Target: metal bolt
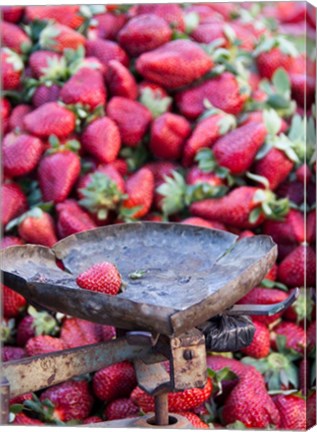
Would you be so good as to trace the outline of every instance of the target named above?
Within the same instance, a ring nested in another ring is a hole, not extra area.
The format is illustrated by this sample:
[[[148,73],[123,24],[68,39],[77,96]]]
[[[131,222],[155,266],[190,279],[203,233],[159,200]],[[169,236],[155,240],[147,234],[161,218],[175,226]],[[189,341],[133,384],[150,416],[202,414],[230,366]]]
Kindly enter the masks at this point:
[[[186,350],[185,350],[183,354],[183,358],[186,360],[192,360],[194,356],[194,355],[193,351],[192,351],[188,349]]]

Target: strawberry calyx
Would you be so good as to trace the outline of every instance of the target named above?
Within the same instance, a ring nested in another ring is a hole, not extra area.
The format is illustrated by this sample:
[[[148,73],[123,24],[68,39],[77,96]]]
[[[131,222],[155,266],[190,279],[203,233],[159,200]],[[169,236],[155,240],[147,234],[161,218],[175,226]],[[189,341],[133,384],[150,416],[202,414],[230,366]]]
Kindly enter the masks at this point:
[[[29,217],[36,218],[40,218],[42,217],[44,213],[42,209],[38,207],[35,207],[30,210],[24,213],[20,216],[16,218],[11,220],[6,226],[5,231],[10,231],[14,228],[20,225],[23,221]]]
[[[0,326],[0,342],[8,344],[13,343],[13,338],[16,332],[15,321],[16,320],[12,318],[8,320],[2,319]]]
[[[267,37],[263,38],[257,46],[253,53],[253,57],[257,57],[262,53],[268,52],[275,48],[279,48],[282,53],[288,55],[292,57],[297,57],[299,54],[297,49],[294,44],[283,35],[272,37]]]
[[[56,335],[59,329],[57,325],[57,321],[55,319],[52,315],[45,311],[37,311],[33,306],[29,306],[27,310],[28,314],[34,318],[32,324],[33,329],[34,327],[35,334],[36,336],[45,334],[46,335]]]
[[[211,102],[206,98],[203,101],[203,105],[205,109],[205,110],[197,120],[197,123],[199,123],[203,120],[211,116],[216,115],[222,114],[222,118],[219,119],[218,123],[218,127],[220,135],[224,135],[235,128],[237,126],[237,122],[235,116],[228,114],[220,109],[213,106]]]
[[[66,108],[70,111],[74,113],[76,117],[76,132],[80,133],[83,129],[87,127],[90,123],[99,118],[103,117],[105,114],[104,106],[100,105],[93,109],[89,106],[81,103],[73,104],[65,104],[60,101],[58,103]]]
[[[57,425],[65,425],[65,423],[61,421],[58,417],[58,413],[55,411],[55,407],[53,403],[49,399],[45,399],[42,403],[34,393],[31,400],[27,400],[23,402],[23,406],[25,410],[30,411],[37,414],[42,421],[50,423],[53,423]]]
[[[172,102],[172,98],[168,96],[162,96],[159,90],[151,89],[150,87],[146,87],[141,89],[140,93],[139,102],[147,108],[152,114],[153,118],[156,118],[168,111],[170,106]]]
[[[181,212],[187,208],[194,202],[209,198],[214,198],[224,196],[228,189],[225,185],[214,186],[208,183],[203,182],[190,185],[187,184],[184,177],[180,173],[175,170],[173,170],[170,175],[164,177],[164,183],[159,186],[156,190],[159,194],[163,196],[162,208],[165,216]]]
[[[128,170],[131,174],[132,173],[136,171],[140,168],[147,162],[149,155],[148,151],[144,143],[142,141],[141,144],[136,147],[123,147],[120,152],[120,157],[124,159],[126,162],[128,166]]]
[[[292,305],[292,309],[293,309],[296,315],[296,322],[298,325],[301,321],[306,320],[311,321],[314,304],[313,300],[309,291],[302,287],[299,291],[299,295],[295,301]]]
[[[24,68],[24,65],[22,60],[20,56],[14,51],[6,47],[2,48],[2,49],[6,54],[5,62],[11,64],[15,72],[22,72]]]
[[[41,32],[39,38],[39,44],[42,49],[44,49],[53,50],[56,43],[56,38],[61,34],[61,30],[56,27],[56,23],[52,21],[49,21],[47,25]]]
[[[229,169],[219,165],[215,158],[212,150],[208,148],[203,148],[196,153],[195,160],[198,164],[199,169],[205,173],[213,173],[222,179],[225,179],[229,187],[235,184],[241,184],[241,180],[231,174]]]
[[[265,288],[270,289],[279,289],[282,291],[288,292],[288,287],[285,285],[279,282],[264,278],[261,282],[260,285]]]
[[[117,184],[105,174],[100,172],[95,172],[90,175],[90,180],[87,186],[78,190],[84,198],[79,200],[79,204],[93,214],[100,220],[106,220],[110,211],[118,210],[119,206],[124,198],[126,197],[118,188]]]
[[[65,142],[61,143],[57,136],[55,135],[50,135],[48,139],[48,142],[50,146],[49,149],[47,149],[45,153],[46,155],[50,155],[61,152],[66,151],[70,151],[77,154],[79,151],[81,146],[80,145],[79,141],[75,139],[70,139]]]
[[[248,177],[258,181],[262,181],[265,186],[266,184],[266,189],[258,189],[255,193],[253,197],[253,203],[254,207],[249,216],[249,223],[256,223],[261,215],[265,215],[266,219],[279,220],[283,220],[288,213],[290,209],[289,199],[285,198],[281,199],[277,199],[276,195],[271,191],[270,192],[268,182],[266,178],[248,173]]]
[[[211,378],[212,382],[213,393],[213,397],[218,396],[223,393],[222,392],[222,382],[225,381],[230,381],[235,380],[239,377],[236,374],[227,367],[224,368],[218,371],[214,371],[208,367],[207,371],[207,375]]]

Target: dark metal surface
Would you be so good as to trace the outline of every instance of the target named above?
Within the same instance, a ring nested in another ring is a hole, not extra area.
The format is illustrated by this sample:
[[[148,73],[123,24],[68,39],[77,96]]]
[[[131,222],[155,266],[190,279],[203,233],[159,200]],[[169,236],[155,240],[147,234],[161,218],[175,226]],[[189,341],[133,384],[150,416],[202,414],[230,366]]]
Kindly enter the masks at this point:
[[[73,235],[60,241],[51,249],[39,246],[14,246],[1,251],[2,270],[4,271],[4,282],[30,300],[50,309],[91,321],[127,329],[144,329],[168,335],[180,334],[231,307],[254,286],[261,281],[276,259],[277,249],[269,236],[257,236],[236,242],[237,236],[227,232],[173,223],[139,223],[112,225]],[[75,281],[77,275],[92,265],[105,260],[112,262],[117,266],[126,285],[124,292],[115,297],[80,289]],[[60,270],[56,265],[56,258],[62,260],[68,272]],[[143,277],[135,279],[129,275],[144,270]]]
[[[162,393],[156,396],[155,396],[154,400],[155,404],[155,425],[158,426],[168,426],[169,424],[168,400],[168,393],[166,392],[162,392]]]

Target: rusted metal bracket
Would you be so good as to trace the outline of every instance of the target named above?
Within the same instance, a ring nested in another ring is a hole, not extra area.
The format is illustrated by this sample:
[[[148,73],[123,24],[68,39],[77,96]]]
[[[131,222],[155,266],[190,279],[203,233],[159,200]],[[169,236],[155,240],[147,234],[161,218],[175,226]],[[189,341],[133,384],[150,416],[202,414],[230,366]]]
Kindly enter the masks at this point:
[[[3,425],[8,423],[9,413],[9,408],[10,390],[10,386],[9,382],[5,377],[1,377],[0,386],[0,425]]]

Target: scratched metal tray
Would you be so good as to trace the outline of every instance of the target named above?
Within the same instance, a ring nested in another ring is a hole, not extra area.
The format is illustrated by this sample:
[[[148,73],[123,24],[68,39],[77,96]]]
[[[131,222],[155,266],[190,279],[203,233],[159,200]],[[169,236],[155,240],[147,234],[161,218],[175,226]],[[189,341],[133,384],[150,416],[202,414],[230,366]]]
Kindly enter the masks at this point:
[[[14,246],[1,251],[1,266],[3,271],[4,283],[20,293],[28,299],[51,310],[103,324],[110,324],[123,329],[146,329],[168,335],[181,333],[196,326],[232,306],[263,278],[275,261],[278,250],[270,237],[261,235],[237,241],[237,236],[227,232],[174,223],[161,223],[139,222],[128,224],[112,225],[73,235],[58,242],[52,249],[36,245]],[[117,296],[111,296],[82,289],[76,285],[76,276],[91,266],[105,260],[114,263],[121,273],[126,289]],[[137,280],[130,276],[137,271],[144,271],[143,276]],[[62,271],[56,264],[56,259],[62,260],[66,271]]]

